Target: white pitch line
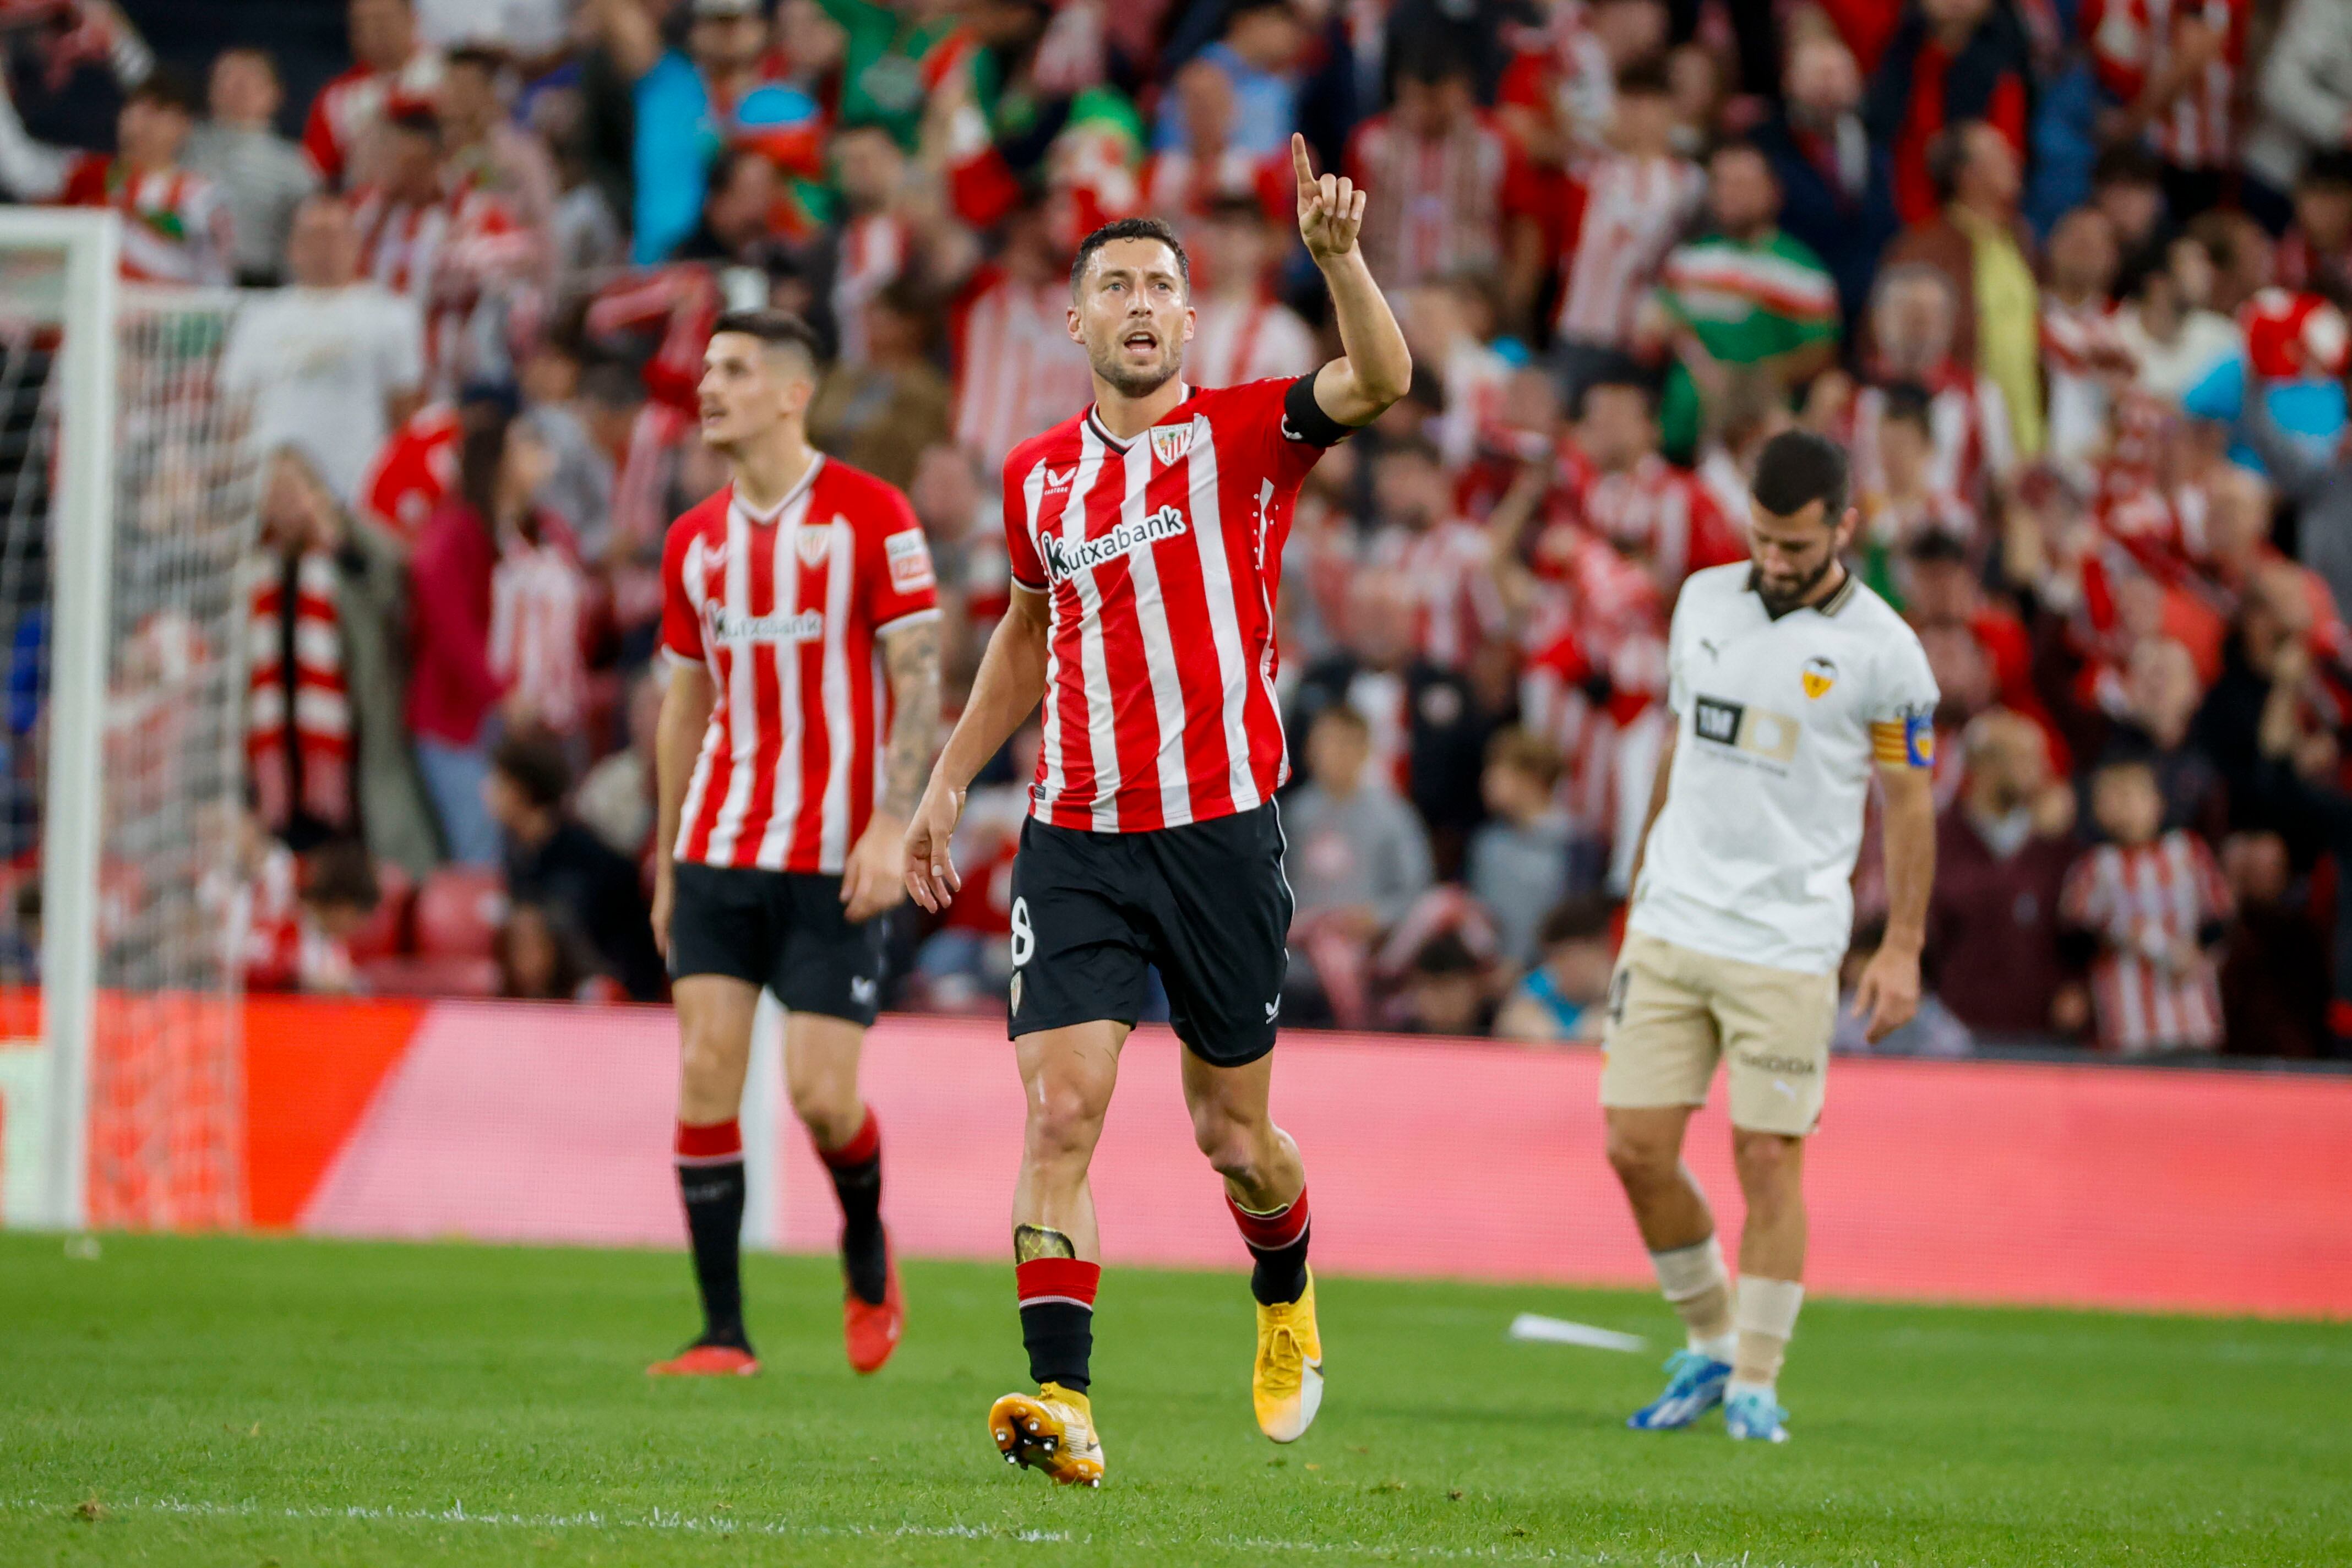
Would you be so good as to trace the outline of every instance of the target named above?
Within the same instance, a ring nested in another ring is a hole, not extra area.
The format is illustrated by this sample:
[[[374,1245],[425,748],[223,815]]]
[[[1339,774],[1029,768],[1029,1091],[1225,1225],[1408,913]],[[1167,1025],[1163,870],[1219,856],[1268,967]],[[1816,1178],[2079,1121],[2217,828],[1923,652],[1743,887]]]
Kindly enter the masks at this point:
[[[1530,1313],[1521,1313],[1512,1321],[1507,1331],[1509,1339],[1519,1342],[1561,1343],[1637,1354],[1648,1346],[1644,1338],[1591,1325]]]
[[[682,1514],[656,1509],[647,1516],[610,1515],[595,1510],[567,1514],[528,1515],[467,1510],[460,1501],[443,1510],[357,1505],[266,1508],[251,1500],[228,1504],[173,1499],[99,1500],[104,1512],[150,1512],[186,1518],[308,1521],[352,1520],[370,1522],[441,1524],[530,1530],[637,1530],[712,1535],[803,1538],[1003,1540],[1035,1544],[1094,1543],[1092,1535],[1056,1531],[1013,1531],[997,1527],[904,1523],[894,1526],[829,1525]],[[1194,1542],[1234,1552],[1318,1555],[1352,1554],[1392,1560],[1452,1562],[1562,1563],[1591,1568],[1819,1568],[1811,1564],[1664,1552],[1634,1558],[1600,1552],[1496,1545],[1462,1547],[1352,1541],[1318,1542],[1229,1536]],[[24,1499],[0,1501],[0,1510],[71,1516],[77,1504]],[[1124,1538],[1114,1543],[1132,1551],[1157,1551],[1164,1544],[1147,1538]]]
[[[677,1513],[656,1509],[646,1516],[614,1515],[593,1510],[572,1514],[535,1515],[468,1510],[460,1500],[446,1510],[413,1510],[360,1505],[266,1508],[250,1501],[230,1504],[169,1499],[135,1499],[115,1501],[99,1500],[101,1510],[163,1513],[194,1518],[311,1521],[354,1520],[373,1522],[451,1524],[545,1530],[636,1530],[720,1535],[983,1540],[1003,1539],[1038,1543],[1067,1542],[1071,1537],[1065,1531],[1024,1531],[956,1524],[936,1527],[905,1522],[896,1526],[825,1525]],[[5,1504],[10,1510],[71,1512],[76,1505],[22,1500]]]

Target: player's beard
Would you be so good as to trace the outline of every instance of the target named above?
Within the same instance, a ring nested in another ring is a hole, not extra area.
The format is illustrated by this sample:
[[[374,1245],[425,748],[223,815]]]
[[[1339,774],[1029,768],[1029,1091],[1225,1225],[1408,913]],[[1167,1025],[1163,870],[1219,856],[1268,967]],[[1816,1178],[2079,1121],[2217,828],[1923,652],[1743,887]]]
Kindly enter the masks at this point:
[[[1181,373],[1183,347],[1181,341],[1166,345],[1160,365],[1149,370],[1131,368],[1118,360],[1126,333],[1123,330],[1119,337],[1102,350],[1090,353],[1090,363],[1095,374],[1127,398],[1137,399],[1148,396]]]
[[[1769,615],[1777,618],[1801,606],[1839,563],[1839,557],[1834,550],[1825,556],[1822,563],[1795,585],[1785,591],[1776,589],[1767,584],[1759,571],[1751,565],[1750,584]]]

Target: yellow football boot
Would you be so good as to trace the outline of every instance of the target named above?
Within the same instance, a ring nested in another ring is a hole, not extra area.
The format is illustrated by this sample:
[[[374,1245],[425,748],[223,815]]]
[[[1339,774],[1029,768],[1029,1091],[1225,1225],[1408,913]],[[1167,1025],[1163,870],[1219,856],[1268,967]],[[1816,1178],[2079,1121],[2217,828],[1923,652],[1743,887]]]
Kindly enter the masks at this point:
[[[1266,1436],[1278,1443],[1295,1442],[1310,1426],[1318,1411],[1323,1388],[1322,1354],[1316,1317],[1313,1276],[1309,1270],[1305,1290],[1296,1302],[1257,1305],[1257,1344],[1253,1376],[1253,1401],[1257,1422]]]
[[[1058,1484],[1099,1487],[1104,1476],[1104,1449],[1093,1426],[1088,1396],[1049,1382],[1041,1384],[1036,1394],[1010,1394],[994,1402],[988,1419],[993,1439],[1008,1463],[1041,1469]]]

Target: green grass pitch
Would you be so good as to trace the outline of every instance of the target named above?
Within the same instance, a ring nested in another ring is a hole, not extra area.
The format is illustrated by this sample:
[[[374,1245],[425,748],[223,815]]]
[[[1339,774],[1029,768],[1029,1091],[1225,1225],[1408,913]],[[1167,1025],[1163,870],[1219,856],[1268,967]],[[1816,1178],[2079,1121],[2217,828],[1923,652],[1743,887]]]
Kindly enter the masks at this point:
[[[767,1373],[734,1383],[651,1383],[640,1367],[680,1341],[690,1310],[684,1258],[653,1253],[107,1237],[94,1260],[47,1237],[0,1237],[0,1563],[206,1564],[1215,1563],[1483,1562],[1665,1565],[2341,1564],[2352,1561],[2352,1341],[2344,1326],[1809,1302],[1782,1389],[1795,1441],[1780,1448],[1729,1444],[1717,1417],[1685,1435],[1633,1435],[1621,1419],[1659,1386],[1656,1357],[1507,1342],[1505,1325],[1525,1309],[1647,1335],[1663,1354],[1672,1321],[1640,1294],[1327,1279],[1321,1289],[1329,1391],[1318,1426],[1285,1451],[1256,1435],[1248,1408],[1251,1310],[1241,1278],[1110,1269],[1099,1310],[1096,1389],[1111,1470],[1100,1492],[1067,1493],[1000,1462],[984,1433],[985,1407],[1023,1372],[1007,1267],[909,1265],[910,1331],[894,1363],[870,1382],[851,1375],[838,1350],[837,1275],[828,1259],[752,1258],[746,1287]]]

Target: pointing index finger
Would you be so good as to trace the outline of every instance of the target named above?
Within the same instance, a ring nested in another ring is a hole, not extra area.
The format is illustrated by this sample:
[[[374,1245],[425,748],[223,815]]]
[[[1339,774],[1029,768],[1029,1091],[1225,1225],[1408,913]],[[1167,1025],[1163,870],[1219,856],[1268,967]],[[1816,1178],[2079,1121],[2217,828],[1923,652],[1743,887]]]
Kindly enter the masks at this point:
[[[1307,145],[1302,133],[1295,132],[1291,140],[1295,173],[1297,184],[1303,188],[1315,185],[1316,179],[1309,158]]]

